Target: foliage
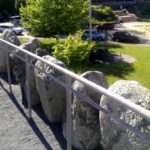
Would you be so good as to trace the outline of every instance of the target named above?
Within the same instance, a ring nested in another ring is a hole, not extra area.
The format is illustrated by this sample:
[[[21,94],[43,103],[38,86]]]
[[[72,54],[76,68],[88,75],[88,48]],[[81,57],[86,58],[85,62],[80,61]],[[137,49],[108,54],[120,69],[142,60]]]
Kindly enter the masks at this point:
[[[92,6],[92,22],[93,24],[97,24],[101,22],[115,22],[116,20],[116,19],[115,15],[110,7],[106,6],[100,8],[99,6]]]
[[[23,5],[20,9],[20,13],[22,18],[22,24],[27,27],[31,27],[32,28],[32,32],[34,35],[49,36],[55,35],[58,34],[65,34],[72,33],[79,29],[85,25],[87,20],[87,11],[88,7],[87,0],[69,0],[71,1],[65,0],[27,0],[26,5],[24,8]]]
[[[21,43],[22,44],[23,44],[29,41],[30,39],[31,38],[19,37],[19,39]]]
[[[25,6],[26,2],[25,0],[15,0],[15,7],[17,11],[18,11],[22,4],[23,5]]]
[[[40,38],[39,40],[41,44],[41,46],[42,48],[47,50],[49,52],[50,56],[54,50],[53,51],[53,46],[55,46],[57,42],[57,39],[55,38]],[[63,43],[66,42],[62,39],[60,40],[59,38],[59,43]]]
[[[77,65],[84,63],[88,63],[89,57],[90,52],[92,47],[93,47],[93,44],[90,44],[86,41],[82,41],[79,36],[80,35],[71,36],[70,34],[64,43],[60,42],[56,43],[56,45],[52,48],[54,49],[53,56],[61,60],[67,64],[70,65],[76,64]]]
[[[142,19],[150,19],[150,8],[149,10],[150,6],[150,2],[146,2],[142,4],[137,6],[140,13],[141,13],[140,16]]]

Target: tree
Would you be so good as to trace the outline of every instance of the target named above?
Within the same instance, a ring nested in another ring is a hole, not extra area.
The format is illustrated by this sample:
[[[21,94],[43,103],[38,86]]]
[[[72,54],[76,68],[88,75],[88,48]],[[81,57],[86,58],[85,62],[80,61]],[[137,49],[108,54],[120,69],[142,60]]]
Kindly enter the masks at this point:
[[[100,8],[99,6],[92,6],[92,24],[98,24],[103,22],[107,22],[107,23],[111,22],[115,22],[117,19],[115,16],[115,15],[110,7],[106,6]]]
[[[15,7],[18,11],[22,4],[23,5],[25,6],[26,2],[26,1],[27,0],[15,0]]]
[[[46,36],[50,36],[58,34],[65,34],[72,33],[84,26],[87,22],[88,12],[88,1],[86,0],[33,0],[27,0],[26,5],[25,7],[21,7],[20,12],[22,19],[22,24],[26,26],[27,27],[31,27],[32,29],[31,33],[38,35]]]

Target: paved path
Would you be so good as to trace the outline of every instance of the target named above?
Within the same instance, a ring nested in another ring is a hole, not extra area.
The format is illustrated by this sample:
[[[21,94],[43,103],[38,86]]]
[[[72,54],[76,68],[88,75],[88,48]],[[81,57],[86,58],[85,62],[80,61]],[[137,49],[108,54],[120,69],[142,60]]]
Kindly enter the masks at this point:
[[[66,149],[66,142],[64,138],[63,137],[62,132],[61,123],[53,123],[53,124],[48,121],[44,115],[43,111],[40,106],[37,106],[33,108],[33,119],[28,119],[28,112],[26,108],[22,105],[22,96],[20,88],[18,85],[13,85],[13,94],[9,94],[7,82],[4,80],[6,76],[5,74],[0,74],[0,150],[54,150],[62,150]]]
[[[138,38],[139,36],[140,42],[139,44],[148,44],[149,46],[150,42],[150,23],[140,22],[127,22],[129,23],[125,23],[117,24],[115,26],[115,30],[126,30],[128,31],[134,35],[136,35]]]
[[[150,38],[149,34],[150,36],[149,32],[150,34],[150,23],[148,22],[129,22],[127,23],[122,23],[122,25],[126,28],[130,30],[136,31],[142,33],[144,33],[146,37]]]

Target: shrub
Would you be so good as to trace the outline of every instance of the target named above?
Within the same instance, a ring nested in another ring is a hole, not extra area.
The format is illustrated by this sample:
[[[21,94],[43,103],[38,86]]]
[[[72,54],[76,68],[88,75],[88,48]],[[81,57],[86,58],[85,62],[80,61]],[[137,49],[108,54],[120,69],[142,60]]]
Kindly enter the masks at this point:
[[[115,22],[117,18],[116,19],[115,15],[110,7],[106,6],[105,6],[101,8],[98,6],[92,6],[92,24],[98,24],[102,22]]]
[[[89,55],[92,47],[93,47],[93,44],[90,44],[86,41],[82,41],[80,37],[79,36],[79,35],[72,36],[70,34],[64,43],[57,42],[55,46],[53,46],[53,50],[54,50],[52,54],[53,54],[53,56],[61,60],[67,64],[69,65],[85,63],[88,63],[89,59]]]
[[[57,39],[55,38],[43,38],[39,39],[39,40],[41,44],[41,46],[44,50],[45,48],[49,53],[51,55],[53,51],[52,47],[57,43]],[[63,40],[59,40],[60,43],[63,43],[65,41]]]

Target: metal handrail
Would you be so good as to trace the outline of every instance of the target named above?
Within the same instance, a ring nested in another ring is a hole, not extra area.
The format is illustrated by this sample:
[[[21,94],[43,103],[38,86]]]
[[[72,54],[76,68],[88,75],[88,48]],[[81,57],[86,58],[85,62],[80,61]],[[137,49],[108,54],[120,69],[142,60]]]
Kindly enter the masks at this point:
[[[45,64],[51,66],[61,72],[66,75],[66,84],[64,83],[62,83],[55,78],[56,81],[61,84],[66,88],[67,92],[67,149],[71,149],[71,94],[73,91],[76,95],[77,93],[72,88],[71,81],[72,79],[76,80],[93,89],[103,94],[104,95],[109,97],[130,109],[144,117],[146,119],[150,121],[150,111],[126,99],[118,95],[113,93],[102,87],[68,70],[53,63],[54,62],[49,62],[41,57],[34,54],[24,49],[6,41],[2,39],[0,39],[0,43],[1,42],[11,48],[8,48],[9,52],[13,46],[13,50],[14,52],[14,48],[19,50],[20,51],[25,55],[25,59],[22,59],[25,61],[26,65],[26,69],[27,85],[27,96],[29,103],[28,102],[29,113],[29,117],[31,117],[31,105],[29,97],[30,97],[29,88],[30,88],[29,83],[29,77],[30,79],[29,73],[30,75],[29,68],[30,66],[34,67],[40,71],[44,73],[45,73],[44,70],[41,69],[36,66],[34,66],[30,61],[29,63],[29,58],[34,58],[32,59],[40,60],[42,64]],[[150,141],[150,136],[145,135],[139,131],[135,129],[131,126],[124,122],[120,119],[115,116],[110,112],[109,112],[100,106],[98,107],[96,103],[94,102],[89,102],[89,100],[85,99],[85,101],[89,103],[95,108],[102,111],[119,123],[123,125],[130,130],[134,132],[138,135],[145,139],[145,140]],[[11,86],[9,66],[9,61],[7,61],[8,67],[8,76],[10,88],[10,93],[11,91]]]

